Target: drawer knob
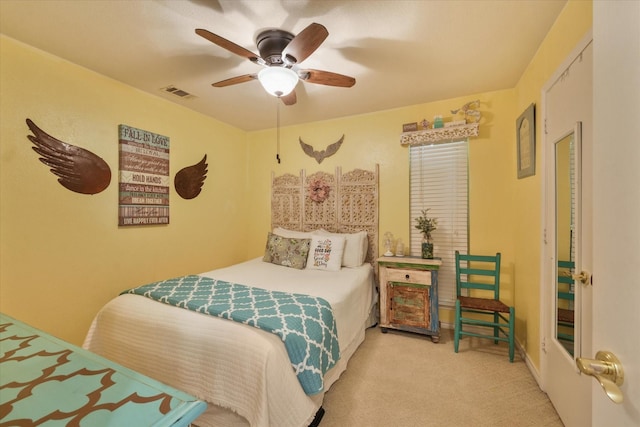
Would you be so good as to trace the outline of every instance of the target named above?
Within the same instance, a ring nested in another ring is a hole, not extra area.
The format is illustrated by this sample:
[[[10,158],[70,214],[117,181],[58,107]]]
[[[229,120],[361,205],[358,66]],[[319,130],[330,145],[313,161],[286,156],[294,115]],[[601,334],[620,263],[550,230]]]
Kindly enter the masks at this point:
[[[407,273],[405,276],[405,279],[409,279],[410,277],[409,273],[408,275]]]

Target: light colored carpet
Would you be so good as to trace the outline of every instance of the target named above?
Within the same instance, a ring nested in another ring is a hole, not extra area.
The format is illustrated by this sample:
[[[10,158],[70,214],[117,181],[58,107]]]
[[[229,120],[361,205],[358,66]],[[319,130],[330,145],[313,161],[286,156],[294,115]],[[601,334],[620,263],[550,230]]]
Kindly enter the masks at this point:
[[[514,363],[509,363],[506,343],[495,345],[492,341],[466,337],[460,343],[459,353],[454,353],[452,330],[443,330],[439,344],[432,343],[429,337],[391,330],[384,335],[379,328],[372,328],[367,331],[365,340],[350,361],[347,370],[325,395],[324,406],[326,412],[319,427],[366,427],[485,426],[559,426],[563,425],[545,393],[541,391],[522,359],[517,354]]]

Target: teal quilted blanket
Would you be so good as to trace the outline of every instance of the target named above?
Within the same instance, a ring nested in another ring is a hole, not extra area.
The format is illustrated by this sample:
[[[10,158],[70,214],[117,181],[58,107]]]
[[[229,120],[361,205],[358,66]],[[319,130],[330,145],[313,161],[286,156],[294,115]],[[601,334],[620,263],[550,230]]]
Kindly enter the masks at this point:
[[[293,368],[305,393],[311,396],[324,390],[324,374],[339,361],[340,355],[336,325],[330,304],[324,299],[306,295],[267,290],[194,275],[190,275],[149,284],[122,292],[144,296],[166,304],[235,321],[277,334],[283,341]]]

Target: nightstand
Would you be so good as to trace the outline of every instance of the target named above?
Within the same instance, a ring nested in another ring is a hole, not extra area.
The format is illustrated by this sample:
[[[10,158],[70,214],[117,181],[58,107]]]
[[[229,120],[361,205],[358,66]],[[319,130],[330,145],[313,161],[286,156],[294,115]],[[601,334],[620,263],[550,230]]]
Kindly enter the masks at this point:
[[[442,262],[438,259],[424,259],[417,257],[383,257],[378,258],[380,286],[380,325],[382,332],[386,333],[388,329],[394,329],[422,334],[429,335],[434,343],[439,342],[440,328],[438,313],[438,285],[437,280],[438,270]]]

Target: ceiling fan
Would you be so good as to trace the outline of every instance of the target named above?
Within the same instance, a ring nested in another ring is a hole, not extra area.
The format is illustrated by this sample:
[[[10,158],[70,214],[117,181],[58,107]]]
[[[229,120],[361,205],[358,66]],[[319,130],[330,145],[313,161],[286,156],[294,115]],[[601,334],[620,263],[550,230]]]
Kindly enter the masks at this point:
[[[271,94],[280,98],[285,105],[294,105],[297,100],[294,88],[299,80],[317,84],[340,87],[352,87],[355,83],[355,78],[327,71],[300,68],[299,64],[311,55],[322,43],[328,35],[328,31],[322,24],[312,23],[295,36],[291,33],[280,29],[270,29],[260,32],[256,38],[256,43],[260,56],[220,36],[203,29],[195,29],[196,34],[233,53],[264,67],[260,72],[233,77],[211,84],[215,87],[224,87],[258,79],[266,90]]]

